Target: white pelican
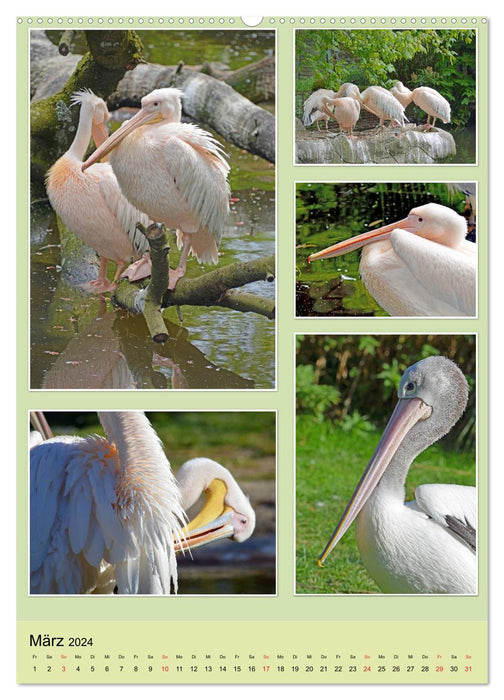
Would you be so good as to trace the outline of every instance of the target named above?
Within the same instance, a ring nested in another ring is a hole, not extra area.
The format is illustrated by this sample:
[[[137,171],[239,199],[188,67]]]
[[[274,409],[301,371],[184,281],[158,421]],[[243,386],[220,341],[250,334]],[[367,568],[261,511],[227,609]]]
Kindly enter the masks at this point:
[[[46,188],[51,205],[66,226],[79,238],[94,249],[101,256],[98,278],[91,283],[97,292],[112,291],[129,261],[140,257],[148,248],[147,239],[136,228],[137,221],[146,226],[149,222],[147,216],[139,211],[122,195],[115,176],[109,163],[98,163],[84,173],[82,169],[82,160],[92,136],[96,146],[102,143],[108,138],[107,126],[109,115],[105,102],[86,89],[73,94],[72,104],[80,104],[79,124],[73,141],[68,151],[56,161],[47,173]],[[106,277],[108,259],[116,260],[117,268],[112,284]],[[131,279],[138,279],[151,273],[148,266],[129,275]]]
[[[319,121],[324,121],[326,130],[328,129],[328,124],[330,117],[323,108],[322,97],[334,98],[337,94],[333,91],[328,89],[318,89],[309,96],[305,101],[303,105],[303,124],[306,128],[315,122],[319,131],[320,131]]]
[[[391,88],[391,92],[402,105],[406,108],[412,101],[428,115],[427,122],[423,128],[428,128],[433,127],[437,118],[441,119],[445,124],[450,122],[451,110],[449,102],[438,92],[434,89],[429,87],[419,87],[411,91],[399,81]],[[432,117],[432,123],[429,122]]]
[[[417,455],[448,432],[460,417],[465,409],[468,393],[465,377],[455,363],[444,357],[434,355],[409,367],[402,377],[398,392],[399,400],[375,451],[331,538],[319,560],[320,567],[356,517],[356,538],[364,566],[384,593],[447,594],[476,594],[477,588],[476,528],[477,524],[477,493],[474,487],[458,485],[432,484],[419,486],[415,491],[416,501],[404,503],[406,478],[411,463]]]
[[[368,111],[378,117],[381,128],[385,121],[395,122],[401,126],[404,126],[404,122],[408,121],[404,114],[404,108],[402,105],[390,91],[380,86],[371,86],[367,88],[361,93],[359,89],[356,85],[349,83],[344,83],[336,93],[336,97],[340,97],[345,96],[354,98]]]
[[[119,594],[170,594],[171,584],[177,592],[177,571],[175,554],[224,537],[231,537],[240,542],[251,536],[255,526],[255,513],[228,470],[212,460],[194,459],[184,463],[176,480],[159,439],[143,412],[100,412],[99,417],[108,439],[94,435],[87,437],[65,436],[52,438],[43,421],[35,422],[35,439],[31,438],[30,521],[30,550],[31,594],[53,594],[112,593],[116,584]],[[201,511],[187,526],[185,512],[204,491],[207,500]]]
[[[111,151],[110,162],[124,195],[136,206],[147,213],[152,220],[177,229],[177,241],[182,250],[179,266],[170,272],[169,289],[173,289],[179,279],[185,275],[187,258],[190,251],[203,263],[218,263],[218,249],[229,208],[229,186],[227,180],[229,169],[219,144],[206,132],[194,125],[181,123],[181,91],[174,88],[156,89],[141,100],[142,107],[135,116],[126,122],[101,145],[82,166],[83,171]]]
[[[354,138],[353,133],[353,129],[359,118],[360,114],[360,104],[358,100],[348,96],[338,97],[333,98],[325,97],[321,98],[321,108],[328,117],[333,119],[338,122],[340,129],[340,134],[344,130],[349,132],[349,137]]]
[[[381,306],[392,316],[436,316],[453,317],[476,316],[476,272],[477,266],[476,245],[465,239],[467,232],[467,221],[450,208],[434,203],[429,203],[413,209],[405,219],[359,235],[325,249],[309,256],[308,262],[341,255],[364,246],[359,271],[366,288]]]

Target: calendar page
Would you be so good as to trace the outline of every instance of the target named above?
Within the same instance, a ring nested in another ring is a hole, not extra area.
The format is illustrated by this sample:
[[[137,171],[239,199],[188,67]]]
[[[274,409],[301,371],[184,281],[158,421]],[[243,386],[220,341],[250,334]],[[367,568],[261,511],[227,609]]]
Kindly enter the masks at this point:
[[[21,684],[481,684],[487,683],[488,274],[488,19],[478,16],[187,16],[175,16],[20,16],[17,20],[18,285],[17,518],[17,680]]]

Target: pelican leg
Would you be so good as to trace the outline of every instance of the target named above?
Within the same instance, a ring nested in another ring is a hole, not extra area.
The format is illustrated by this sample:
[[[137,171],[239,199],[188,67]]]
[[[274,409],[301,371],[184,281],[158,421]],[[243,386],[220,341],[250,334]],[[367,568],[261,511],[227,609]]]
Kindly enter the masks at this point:
[[[100,255],[100,264],[97,278],[89,283],[91,287],[93,292],[98,293],[102,293],[106,292],[113,291],[115,287],[115,284],[109,281],[106,275],[108,262],[108,259]]]
[[[191,235],[183,233],[183,245],[178,267],[175,269],[169,269],[169,284],[168,289],[171,290],[175,289],[176,284],[180,278],[185,277],[187,261],[191,245]]]

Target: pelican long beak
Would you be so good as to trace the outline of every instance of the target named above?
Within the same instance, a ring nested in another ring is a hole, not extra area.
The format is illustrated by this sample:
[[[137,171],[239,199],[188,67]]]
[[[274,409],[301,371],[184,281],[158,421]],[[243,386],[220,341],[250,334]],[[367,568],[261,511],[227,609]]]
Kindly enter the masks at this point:
[[[227,493],[227,487],[221,479],[214,479],[205,491],[205,503],[202,509],[196,516],[181,532],[175,543],[175,551],[179,552],[193,549],[221,539],[233,537],[234,533],[234,527],[232,522],[234,513],[233,509],[225,504],[225,497]]]
[[[98,147],[102,145],[106,141],[109,136],[107,125],[107,121],[104,120],[98,123],[93,122],[92,127],[92,136],[95,146]]]
[[[399,221],[368,232],[363,233],[331,246],[309,256],[307,262],[312,262],[316,260],[340,256],[374,242],[389,239],[392,231],[396,229],[406,229],[411,231],[414,227],[414,218],[409,216],[404,219]]]
[[[38,431],[41,435],[44,441],[53,438],[54,436],[44,415],[43,412],[37,411],[31,411],[30,414],[30,421],[32,426],[34,430]]]
[[[419,398],[412,398],[399,400],[368,465],[365,470],[338,524],[318,561],[319,566],[323,566],[325,559],[340,540],[353,522],[377,485],[398,448],[408,432],[418,421],[428,418],[433,410]]]
[[[96,149],[93,153],[82,165],[82,172],[96,162],[103,158],[112,150],[118,146],[120,142],[134,130],[140,126],[151,121],[155,121],[159,119],[159,114],[140,109],[132,118],[125,122],[99,146]]]

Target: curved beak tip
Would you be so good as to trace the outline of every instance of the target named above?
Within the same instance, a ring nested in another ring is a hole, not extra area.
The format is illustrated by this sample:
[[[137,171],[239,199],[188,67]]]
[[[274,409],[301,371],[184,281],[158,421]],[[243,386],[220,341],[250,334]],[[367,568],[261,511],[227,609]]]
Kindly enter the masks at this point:
[[[324,568],[324,565],[322,560],[320,559],[317,560],[317,564],[320,568]]]

